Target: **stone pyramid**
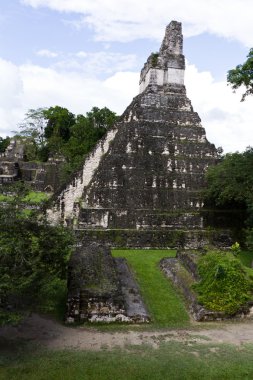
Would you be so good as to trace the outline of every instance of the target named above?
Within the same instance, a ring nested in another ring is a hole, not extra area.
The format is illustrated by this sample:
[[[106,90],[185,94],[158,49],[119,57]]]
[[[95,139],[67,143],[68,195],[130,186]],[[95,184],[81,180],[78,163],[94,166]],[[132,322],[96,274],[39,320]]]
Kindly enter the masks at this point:
[[[187,242],[194,241],[196,246],[201,239],[202,241],[205,221],[202,212],[203,200],[202,191],[205,186],[205,172],[208,166],[215,163],[218,155],[215,146],[207,141],[205,132],[198,114],[194,111],[190,101],[187,97],[184,82],[185,59],[183,53],[183,38],[180,22],[172,21],[167,27],[159,52],[150,55],[140,74],[140,92],[124,112],[120,120],[98,144],[92,153],[86,158],[83,168],[58,197],[53,209],[48,212],[49,217],[54,223],[62,219],[67,224],[72,223],[83,239],[102,240],[116,246],[172,246],[187,245]]]

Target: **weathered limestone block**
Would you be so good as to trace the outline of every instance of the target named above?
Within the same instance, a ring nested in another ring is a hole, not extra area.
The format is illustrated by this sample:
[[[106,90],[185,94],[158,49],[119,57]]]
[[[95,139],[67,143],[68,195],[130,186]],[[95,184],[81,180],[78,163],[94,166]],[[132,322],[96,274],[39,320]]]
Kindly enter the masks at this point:
[[[108,248],[95,243],[84,245],[78,246],[71,259],[69,265],[68,288],[68,308],[66,321],[70,323],[75,321],[78,322],[88,320],[94,321],[99,320],[109,321],[121,318],[121,316],[126,314],[124,308],[124,303],[115,263]]]
[[[82,242],[79,238],[79,244],[69,263],[68,288],[68,295],[66,321],[68,323],[88,321],[93,322],[119,322],[138,323],[149,322],[150,318],[141,296],[139,288],[133,275],[127,264],[125,259],[118,258],[114,259],[111,254],[110,249],[104,245]]]

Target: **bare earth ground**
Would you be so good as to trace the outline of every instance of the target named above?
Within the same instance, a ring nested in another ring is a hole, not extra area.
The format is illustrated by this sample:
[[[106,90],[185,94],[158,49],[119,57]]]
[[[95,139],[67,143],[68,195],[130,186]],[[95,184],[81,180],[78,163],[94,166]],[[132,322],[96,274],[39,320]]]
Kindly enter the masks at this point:
[[[100,350],[105,348],[110,349],[118,347],[123,348],[130,345],[135,345],[148,344],[155,348],[159,347],[160,342],[173,341],[189,343],[226,343],[238,345],[246,343],[253,343],[253,320],[245,320],[247,321],[221,323],[217,322],[208,325],[194,324],[192,328],[186,329],[134,331],[134,329],[122,332],[103,332],[93,329],[82,327],[69,327],[62,325],[58,322],[46,317],[36,314],[32,314],[17,327],[5,327],[0,329],[0,341],[3,350],[5,345],[15,345],[15,342],[34,343],[42,347],[52,349]]]

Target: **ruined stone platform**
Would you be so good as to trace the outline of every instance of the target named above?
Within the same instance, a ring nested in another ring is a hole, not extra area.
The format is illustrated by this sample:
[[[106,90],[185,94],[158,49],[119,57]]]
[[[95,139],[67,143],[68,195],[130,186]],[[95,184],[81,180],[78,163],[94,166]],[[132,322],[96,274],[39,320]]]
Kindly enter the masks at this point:
[[[125,259],[121,258],[116,259],[112,257],[110,249],[104,245],[94,243],[79,244],[76,248],[69,262],[68,285],[68,293],[66,319],[66,323],[97,322],[103,322],[107,323],[114,322],[139,323],[149,322],[150,318],[147,310],[141,296],[139,287]]]

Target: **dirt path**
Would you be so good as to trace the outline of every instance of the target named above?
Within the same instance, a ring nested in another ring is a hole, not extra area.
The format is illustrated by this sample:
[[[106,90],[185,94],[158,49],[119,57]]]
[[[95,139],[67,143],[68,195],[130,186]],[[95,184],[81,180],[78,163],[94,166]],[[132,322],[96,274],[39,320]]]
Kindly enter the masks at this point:
[[[64,326],[54,320],[35,314],[31,314],[22,324],[17,327],[6,327],[0,329],[0,341],[3,344],[15,344],[15,341],[21,341],[35,343],[45,348],[58,349],[71,349],[100,350],[104,348],[110,349],[115,347],[119,347],[123,348],[128,345],[135,345],[148,344],[157,349],[161,341],[197,342],[206,343],[228,343],[238,345],[245,343],[253,343],[253,320],[244,322],[224,323],[215,325],[215,327],[199,329],[170,330],[142,331],[112,332],[105,332],[79,327],[74,328]]]

